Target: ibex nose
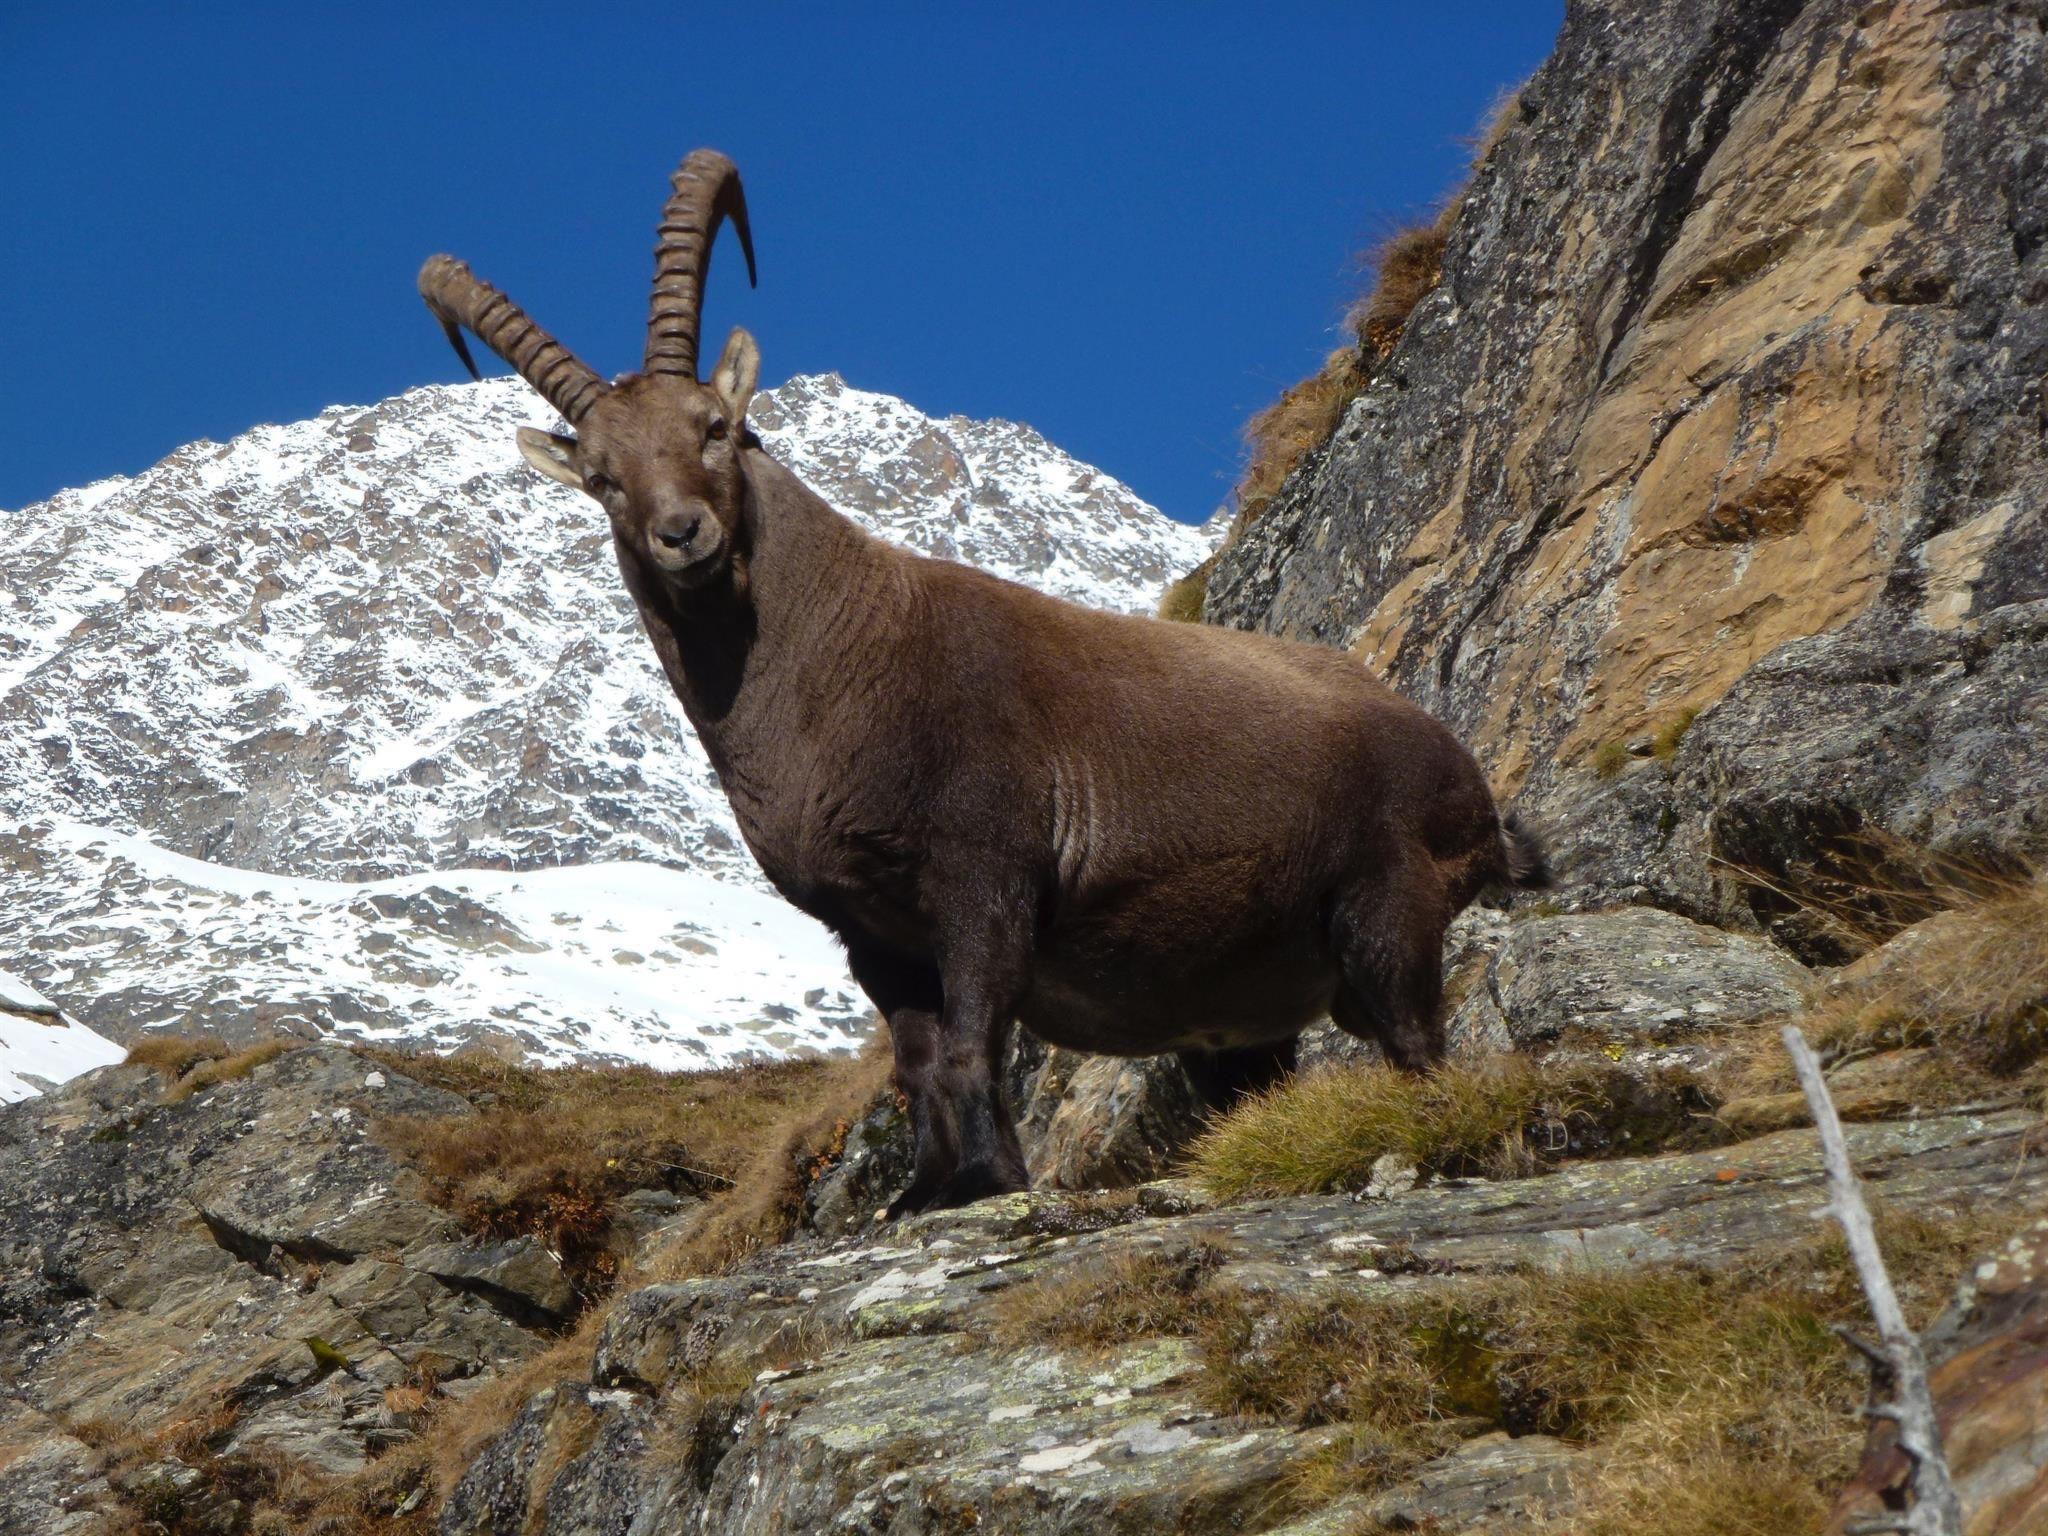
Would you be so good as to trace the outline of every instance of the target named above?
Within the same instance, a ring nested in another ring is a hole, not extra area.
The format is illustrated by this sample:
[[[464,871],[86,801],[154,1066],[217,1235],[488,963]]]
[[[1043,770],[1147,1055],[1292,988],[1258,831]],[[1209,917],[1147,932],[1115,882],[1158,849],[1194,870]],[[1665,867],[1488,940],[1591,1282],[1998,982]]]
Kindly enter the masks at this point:
[[[702,513],[671,510],[658,514],[653,523],[652,532],[660,544],[672,550],[682,550],[692,542],[700,529],[702,521]]]

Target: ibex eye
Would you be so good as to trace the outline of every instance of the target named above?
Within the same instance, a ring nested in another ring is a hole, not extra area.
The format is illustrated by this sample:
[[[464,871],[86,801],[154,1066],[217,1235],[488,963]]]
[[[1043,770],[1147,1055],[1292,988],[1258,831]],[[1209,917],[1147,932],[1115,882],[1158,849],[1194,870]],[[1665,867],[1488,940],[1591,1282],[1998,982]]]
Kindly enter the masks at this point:
[[[608,476],[592,473],[584,477],[585,488],[594,495],[604,495],[615,489],[615,484]]]
[[[728,425],[723,417],[713,417],[707,427],[706,432],[707,440],[714,441],[723,440],[728,434]]]

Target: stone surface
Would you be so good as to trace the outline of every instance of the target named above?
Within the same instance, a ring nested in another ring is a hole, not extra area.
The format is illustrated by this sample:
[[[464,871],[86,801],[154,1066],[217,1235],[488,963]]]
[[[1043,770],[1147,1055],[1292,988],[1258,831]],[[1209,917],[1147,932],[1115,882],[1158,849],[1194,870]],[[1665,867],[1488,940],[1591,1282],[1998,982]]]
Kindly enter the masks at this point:
[[[543,1392],[470,1473],[441,1527],[447,1533],[689,1529],[763,1536],[834,1529],[910,1532],[1253,1531],[1292,1468],[1316,1451],[1326,1434],[1213,1416],[1191,1393],[1191,1348],[1179,1339],[1135,1339],[1094,1353],[1007,1342],[995,1325],[1006,1290],[1035,1279],[1095,1272],[1120,1255],[1220,1251],[1215,1282],[1285,1295],[1402,1285],[1395,1267],[1451,1277],[1526,1267],[1629,1266],[1666,1259],[1716,1265],[1806,1229],[1825,1193],[1815,1138],[1791,1131],[1719,1151],[1583,1165],[1525,1181],[1441,1183],[1398,1191],[1367,1204],[1339,1196],[1209,1209],[1160,1184],[1113,1197],[1050,1193],[1004,1197],[852,1239],[798,1242],[755,1255],[731,1275],[646,1288],[621,1298],[599,1334],[588,1387],[569,1382]],[[2035,1115],[2013,1112],[1850,1127],[1852,1153],[1894,1209],[1935,1214],[1991,1199],[2022,1203],[2048,1195],[2048,1162],[2029,1150]],[[1351,1512],[1392,1522],[1468,1521],[1561,1498],[1577,1452],[1549,1441],[1475,1441]],[[599,1512],[582,1492],[601,1483],[617,1501]]]
[[[433,1243],[414,1246],[403,1255],[407,1265],[440,1281],[488,1296],[503,1308],[530,1310],[545,1319],[562,1320],[574,1309],[577,1295],[557,1256],[534,1236],[525,1235],[500,1243]]]
[[[231,1406],[232,1447],[274,1450],[328,1471],[348,1470],[404,1434],[385,1411],[385,1388],[429,1376],[459,1387],[536,1353],[543,1342],[479,1296],[412,1265],[404,1250],[463,1244],[454,1219],[419,1198],[412,1180],[370,1133],[374,1115],[466,1113],[464,1101],[325,1044],[288,1052],[247,1075],[166,1104],[157,1074],[143,1067],[108,1067],[0,1111],[0,1484],[0,1505],[29,1530],[65,1531],[70,1504],[89,1495],[94,1460],[79,1436],[96,1431],[146,1437]],[[350,1360],[355,1374],[323,1372],[304,1340],[325,1340]]]
[[[1794,1012],[1813,984],[1805,968],[1762,939],[1720,930],[1650,907],[1607,912],[1531,917],[1512,923],[1450,1020],[1449,1032],[1462,1049],[1540,1049],[1570,1035],[1580,1042],[1632,1053],[1691,1042],[1712,1034]]]
[[[2048,163],[2036,131],[2048,107],[2041,0],[1998,7],[1847,0],[1580,0],[1474,177],[1448,240],[1443,277],[1328,445],[1306,461],[1212,575],[1207,617],[1348,646],[1471,741],[1496,783],[1550,833],[1567,888],[1588,901],[1644,900],[1707,917],[1741,916],[1756,894],[1731,868],[1751,864],[1776,881],[1828,842],[1864,828],[2012,864],[2048,850],[2048,696],[2041,611],[2048,594],[2048,451],[2039,428],[2048,358]],[[1597,753],[1680,728],[1689,710],[1704,711],[1670,750],[1600,778]]]

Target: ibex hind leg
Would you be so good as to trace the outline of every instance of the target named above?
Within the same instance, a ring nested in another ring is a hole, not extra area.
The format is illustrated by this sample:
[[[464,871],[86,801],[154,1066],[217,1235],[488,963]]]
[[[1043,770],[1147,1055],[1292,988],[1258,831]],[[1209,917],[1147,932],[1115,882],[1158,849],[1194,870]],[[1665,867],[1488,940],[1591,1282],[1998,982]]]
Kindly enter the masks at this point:
[[[1349,1034],[1379,1044],[1392,1064],[1410,1071],[1424,1071],[1441,1060],[1447,1050],[1442,1007],[1442,951],[1447,922],[1438,894],[1423,882],[1392,879],[1353,894],[1338,905],[1331,928],[1342,976],[1331,1010],[1332,1021]]]

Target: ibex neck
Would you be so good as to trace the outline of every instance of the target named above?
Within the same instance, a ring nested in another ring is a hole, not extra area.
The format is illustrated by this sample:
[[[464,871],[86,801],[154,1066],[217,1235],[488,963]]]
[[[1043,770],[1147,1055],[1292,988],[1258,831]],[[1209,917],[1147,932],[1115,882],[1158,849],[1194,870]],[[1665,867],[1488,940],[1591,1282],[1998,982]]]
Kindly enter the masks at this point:
[[[678,605],[642,602],[643,618],[674,688],[743,818],[747,799],[768,793],[767,780],[802,767],[810,739],[825,732],[847,706],[849,671],[887,663],[875,651],[903,633],[902,615],[908,601],[900,556],[838,513],[762,452],[749,453],[749,536],[743,584]]]

